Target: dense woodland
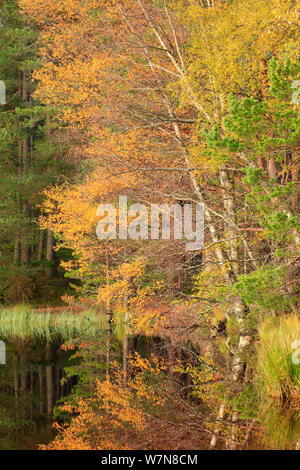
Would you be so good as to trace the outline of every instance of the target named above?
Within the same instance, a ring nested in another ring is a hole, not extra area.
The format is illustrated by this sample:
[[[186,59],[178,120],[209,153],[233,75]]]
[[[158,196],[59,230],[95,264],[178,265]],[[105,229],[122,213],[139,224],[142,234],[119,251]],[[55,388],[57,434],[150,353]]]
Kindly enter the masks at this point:
[[[4,0],[0,2],[0,78],[6,85],[6,104],[0,105],[0,337],[18,341],[12,356],[19,362],[29,346],[40,339],[61,344],[59,349],[72,356],[75,364],[63,371],[61,366],[43,382],[41,368],[28,377],[28,389],[40,395],[44,383],[52,393],[43,405],[52,416],[54,392],[60,401],[54,409],[55,434],[39,441],[42,449],[300,449],[300,330],[299,307],[300,275],[299,169],[300,89],[299,32],[300,4],[293,0]],[[185,239],[100,240],[96,233],[98,205],[106,203],[116,205],[123,194],[130,204],[203,204],[205,219],[205,242],[201,250],[187,251]],[[10,369],[7,388],[18,398],[26,388],[26,379],[18,383],[16,366]],[[0,437],[6,419],[0,399]],[[67,392],[61,392],[64,382],[70,384]]]

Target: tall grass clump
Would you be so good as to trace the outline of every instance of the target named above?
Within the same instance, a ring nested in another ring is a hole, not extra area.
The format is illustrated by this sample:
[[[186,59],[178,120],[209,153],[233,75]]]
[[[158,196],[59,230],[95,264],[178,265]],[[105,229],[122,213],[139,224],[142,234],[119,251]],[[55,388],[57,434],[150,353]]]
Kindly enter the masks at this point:
[[[260,415],[262,422],[266,428],[266,442],[276,448],[283,449],[292,448],[300,438],[300,364],[297,364],[293,357],[300,357],[293,348],[293,344],[296,340],[300,340],[300,318],[296,315],[279,317],[268,317],[262,324],[259,330],[260,339],[260,343],[257,349],[257,356],[258,360],[257,365],[257,383],[260,394]]]
[[[299,396],[300,380],[300,365],[293,363],[292,358],[293,351],[292,346],[295,341],[300,339],[300,321],[299,317],[295,315],[280,317],[268,317],[262,324],[259,330],[260,339],[261,339],[258,349],[258,372],[262,383],[264,395],[272,398],[276,400],[286,401],[290,397]]]
[[[29,306],[21,305],[11,308],[4,308],[0,310],[0,336],[3,338],[15,338],[36,340],[43,339],[50,341],[57,339],[64,341],[80,337],[87,338],[96,338],[102,335],[105,330],[105,317],[97,314],[91,310],[75,314],[69,311],[65,311],[57,313],[35,311]]]

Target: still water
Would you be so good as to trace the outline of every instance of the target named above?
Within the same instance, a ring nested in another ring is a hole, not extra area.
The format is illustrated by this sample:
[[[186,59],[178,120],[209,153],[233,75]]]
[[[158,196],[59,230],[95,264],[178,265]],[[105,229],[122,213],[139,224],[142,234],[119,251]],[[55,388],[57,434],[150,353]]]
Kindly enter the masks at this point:
[[[53,427],[53,413],[55,405],[64,397],[70,394],[73,386],[77,384],[77,376],[67,378],[65,368],[75,364],[71,361],[71,353],[62,350],[59,343],[33,342],[21,340],[9,340],[5,339],[6,351],[6,364],[0,364],[0,450],[16,450],[37,449],[39,444],[49,443],[56,433]]]

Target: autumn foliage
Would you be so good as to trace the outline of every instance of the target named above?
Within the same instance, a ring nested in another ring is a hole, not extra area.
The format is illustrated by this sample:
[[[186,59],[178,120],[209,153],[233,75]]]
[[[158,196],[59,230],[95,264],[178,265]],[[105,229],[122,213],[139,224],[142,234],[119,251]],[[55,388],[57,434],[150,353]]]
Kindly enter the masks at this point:
[[[30,77],[36,88],[33,96],[47,111],[48,119],[59,123],[50,135],[67,146],[66,157],[77,169],[44,188],[39,219],[40,229],[55,233],[55,251],[66,249],[72,254],[60,265],[73,284],[76,301],[92,306],[107,322],[101,377],[92,378],[91,396],[79,398],[76,405],[65,404],[63,410],[73,415],[68,425],[57,424],[58,436],[46,449],[108,449],[153,448],[145,437],[155,419],[173,426],[176,406],[182,430],[189,426],[203,437],[207,447],[246,448],[249,444],[252,430],[263,418],[260,405],[268,394],[257,369],[257,345],[260,340],[261,325],[271,317],[296,315],[299,304],[299,102],[292,97],[299,79],[299,4],[293,0],[174,1],[126,0],[19,0],[20,12],[37,34],[39,61]],[[117,206],[119,195],[127,195],[129,203],[157,204],[202,203],[205,215],[205,240],[203,249],[194,252],[186,252],[184,240],[99,240],[96,235],[97,207],[104,202]],[[133,351],[139,335],[158,338],[163,344],[156,359],[144,359]],[[299,436],[293,435],[286,447],[299,445]]]

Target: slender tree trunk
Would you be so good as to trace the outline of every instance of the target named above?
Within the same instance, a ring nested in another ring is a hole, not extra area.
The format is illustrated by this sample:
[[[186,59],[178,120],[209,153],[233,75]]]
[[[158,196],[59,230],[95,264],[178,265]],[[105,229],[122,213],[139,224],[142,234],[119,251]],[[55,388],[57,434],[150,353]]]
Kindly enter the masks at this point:
[[[277,176],[277,171],[276,164],[275,160],[273,156],[271,156],[269,157],[268,166],[268,174],[270,179],[272,179],[276,180]]]
[[[53,233],[51,230],[47,229],[46,248],[46,260],[50,263],[51,263],[48,269],[48,273],[49,277],[53,277],[54,275],[54,269],[52,264],[54,260],[54,240]]]
[[[14,373],[13,371],[14,377],[14,394],[15,398],[18,398],[19,396],[19,388],[18,371],[18,355],[15,354],[14,357]]]
[[[112,329],[112,312],[111,303],[109,299],[108,298],[106,306],[107,322],[106,348],[106,373],[107,379],[109,376],[110,365],[111,359],[110,355],[111,351],[111,347]],[[106,248],[106,283],[108,286],[109,282],[109,254],[107,246]]]
[[[237,433],[238,429],[237,425],[238,417],[238,413],[237,411],[233,411],[232,416],[232,425],[231,438],[230,447],[229,445],[230,450],[235,450],[237,446],[236,442],[237,440]]]
[[[21,364],[21,373],[20,371],[21,377],[21,386],[20,388],[22,398],[26,391],[26,375],[27,373],[26,368],[26,364],[25,360],[24,360],[21,355],[21,360],[20,358]]]
[[[46,368],[46,380],[47,402],[47,412],[48,416],[51,416],[53,411],[54,386],[53,385],[53,369],[52,365],[48,365]],[[51,344],[47,343],[47,351],[46,360],[48,361],[52,361],[52,349]]]
[[[291,162],[292,167],[291,171],[292,175],[292,180],[295,185],[295,189],[292,196],[292,209],[297,212],[299,209],[299,185],[299,154],[298,154],[294,151],[292,151]]]
[[[253,340],[253,336],[249,332],[249,327],[246,320],[247,314],[248,313],[244,303],[241,299],[237,298],[233,303],[233,312],[239,327],[239,339],[237,347],[234,353],[231,367],[232,373],[232,378],[234,382],[243,382],[246,368],[246,363],[245,356],[247,351]]]
[[[220,180],[222,187],[224,210],[225,208],[226,217],[224,223],[225,227],[224,228],[228,235],[229,239],[228,243],[229,247],[231,264],[236,278],[239,273],[239,266],[237,262],[238,257],[237,240],[236,238],[238,235],[236,228],[237,227],[236,218],[236,213],[235,202],[232,196],[233,185],[229,178],[227,170],[220,170]]]
[[[44,402],[44,393],[43,374],[43,368],[40,364],[40,366],[38,366],[39,385],[39,390],[40,408],[40,415],[43,415],[44,411],[43,400]]]
[[[45,232],[44,230],[41,230],[40,233],[38,249],[37,260],[40,263],[42,261],[43,257],[43,250],[44,246]]]
[[[22,141],[21,145],[22,151],[21,149],[22,159],[22,172],[25,177],[28,172],[28,163],[30,156],[31,149],[30,148],[30,137],[25,137]],[[23,233],[23,238],[21,242],[21,263],[25,265],[29,263],[29,251],[28,240],[26,240],[26,233],[29,230],[26,230],[25,235],[25,239]],[[24,102],[29,102],[30,98],[30,94],[27,89],[26,78],[24,72],[22,75],[22,98]],[[22,206],[23,217],[26,222],[27,227],[27,221],[30,220],[31,209],[30,205],[25,201]]]
[[[26,410],[24,405],[26,390],[26,378],[27,374],[26,367],[26,361],[23,355],[24,354],[21,354],[20,359],[20,391],[21,405],[20,409],[22,418],[25,419],[26,417]]]
[[[47,235],[46,254],[46,258],[49,262],[53,261],[53,248],[54,246],[53,233],[51,230],[47,229]]]
[[[23,233],[23,237],[21,241],[21,264],[25,265],[28,264],[29,260],[29,253],[28,244],[26,238],[26,232],[25,235],[25,239]],[[26,203],[24,204],[23,205],[23,219],[26,220],[28,219],[28,208]]]
[[[128,321],[128,312],[126,312],[124,318],[124,328],[123,347],[123,366],[124,380],[125,386],[127,383],[128,363],[128,336],[127,327],[126,325]]]
[[[124,296],[124,325],[123,346],[123,367],[124,381],[125,387],[127,384],[128,362],[128,323],[129,319],[128,306],[128,293],[127,290]]]
[[[17,234],[15,239],[14,252],[14,264],[17,265],[19,264],[20,260],[20,239],[18,234]]]
[[[20,235],[21,231],[19,227],[17,227],[17,231],[15,240],[14,253],[14,264],[17,265],[20,263],[21,259],[21,237]],[[21,140],[18,144],[18,159],[17,172],[18,176],[21,176],[23,171],[23,165],[22,148],[22,144]],[[22,216],[21,211],[22,213],[20,198],[18,195],[19,216],[21,217]],[[21,86],[21,78],[19,73],[19,86]],[[20,96],[22,96],[21,91],[21,87],[20,90]]]
[[[47,412],[48,416],[51,416],[52,415],[53,407],[53,370],[52,366],[47,366],[46,369],[46,378],[47,398]]]
[[[55,368],[56,385],[56,400],[59,400],[60,396],[60,379],[59,374],[60,370],[57,368]]]
[[[216,446],[218,441],[218,435],[220,427],[220,421],[224,419],[225,413],[225,403],[222,403],[219,408],[217,419],[218,420],[215,426],[214,430],[214,434],[211,439],[210,445],[210,449],[212,450],[215,449]]]

